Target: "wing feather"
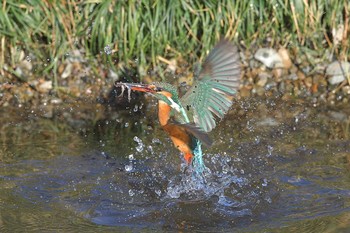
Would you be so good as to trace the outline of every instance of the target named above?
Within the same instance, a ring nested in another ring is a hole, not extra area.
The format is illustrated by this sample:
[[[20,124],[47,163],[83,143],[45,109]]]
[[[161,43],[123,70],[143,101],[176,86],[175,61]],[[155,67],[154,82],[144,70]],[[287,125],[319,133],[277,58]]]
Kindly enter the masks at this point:
[[[219,42],[209,54],[202,66],[202,69],[193,85],[181,99],[183,105],[187,111],[189,116],[192,114],[195,124],[206,132],[210,131],[217,125],[214,119],[214,115],[222,119],[232,104],[232,97],[237,91],[239,87],[241,72],[240,59],[237,47],[233,46],[228,40],[224,39]]]

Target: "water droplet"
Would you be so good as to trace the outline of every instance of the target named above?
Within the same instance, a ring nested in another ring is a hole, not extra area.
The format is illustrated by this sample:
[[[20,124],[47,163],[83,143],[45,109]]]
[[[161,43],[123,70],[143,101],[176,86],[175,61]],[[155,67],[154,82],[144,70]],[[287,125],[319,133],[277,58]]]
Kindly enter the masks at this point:
[[[125,165],[125,171],[129,172],[133,170],[133,168],[132,164],[127,164],[129,165]]]
[[[268,153],[268,157],[271,156],[274,149],[272,146],[268,145],[267,147]]]
[[[147,148],[148,151],[152,153],[150,154],[154,154],[153,148],[150,144]]]
[[[261,137],[257,136],[255,138],[255,143],[258,144],[260,143],[260,138]]]
[[[112,51],[110,47],[108,46],[110,45],[108,45],[104,47],[104,52],[108,55],[112,53]]]
[[[138,111],[138,105],[135,105],[133,111],[136,112]]]
[[[157,190],[159,189],[155,190],[156,194],[159,196],[161,196],[162,193],[161,190]]]
[[[272,199],[270,197],[266,197],[265,199],[270,205],[272,203]]]
[[[134,141],[138,143],[137,148],[136,146],[136,150],[139,152],[142,152],[144,148],[144,145],[141,139],[136,136],[134,137]]]
[[[223,165],[222,169],[222,173],[225,174],[227,174],[229,170],[229,168],[226,164],[224,165]]]
[[[268,185],[268,182],[266,178],[264,178],[263,181],[262,186],[265,187]]]
[[[153,144],[157,143],[160,144],[161,143],[159,139],[155,138],[153,138],[152,141]]]
[[[131,197],[135,195],[135,193],[131,188],[129,191],[129,196],[131,196]]]
[[[131,154],[128,156],[129,160],[134,160],[134,156],[135,155]]]
[[[129,123],[127,121],[124,126],[126,129],[129,125]]]

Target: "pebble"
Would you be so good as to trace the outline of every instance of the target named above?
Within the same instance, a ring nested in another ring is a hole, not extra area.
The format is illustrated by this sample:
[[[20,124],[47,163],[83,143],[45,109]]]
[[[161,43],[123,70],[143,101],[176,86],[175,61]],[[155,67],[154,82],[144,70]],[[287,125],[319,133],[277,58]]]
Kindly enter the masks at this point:
[[[326,75],[329,76],[328,81],[331,85],[335,85],[340,83],[344,81],[347,77],[348,78],[350,79],[350,64],[349,62],[341,61],[335,61],[333,62],[327,66],[326,71]]]
[[[73,66],[72,63],[68,63],[65,68],[62,74],[61,73],[61,78],[65,79],[66,78],[70,76],[71,75]]]
[[[297,74],[293,73],[289,75],[288,74],[287,79],[295,81],[296,80],[298,80],[298,78]]]
[[[291,68],[293,64],[290,58],[288,51],[283,47],[281,47],[278,51],[278,53],[280,56],[282,60],[283,65],[285,69],[289,69]]]
[[[328,113],[331,118],[340,122],[346,121],[348,118],[347,114],[343,113],[345,112],[329,111]]]
[[[112,83],[116,83],[115,82],[120,80],[119,75],[111,69],[108,70],[108,75],[107,75],[110,79],[111,77]]]
[[[346,86],[342,87],[342,92],[345,94],[350,95],[350,86]]]
[[[254,58],[262,63],[269,68],[284,68],[283,60],[280,55],[275,49],[269,48],[261,48],[254,54]]]
[[[41,92],[45,93],[51,90],[53,86],[52,83],[51,79],[50,81],[43,81],[43,82],[39,84],[38,89]]]
[[[257,85],[261,87],[265,86],[266,82],[267,84],[268,78],[271,78],[271,74],[270,74],[266,72],[262,72],[258,74],[259,80],[258,79]]]

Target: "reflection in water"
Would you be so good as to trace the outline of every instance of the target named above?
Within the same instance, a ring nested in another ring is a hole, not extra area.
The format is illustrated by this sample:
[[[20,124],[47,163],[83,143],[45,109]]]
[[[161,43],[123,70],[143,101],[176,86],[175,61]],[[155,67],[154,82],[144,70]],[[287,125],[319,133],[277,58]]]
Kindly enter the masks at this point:
[[[206,169],[202,174],[193,173],[189,167],[179,165],[180,155],[160,129],[145,126],[143,134],[130,132],[117,139],[114,132],[99,128],[99,136],[89,134],[85,137],[79,137],[66,131],[61,135],[59,130],[51,134],[37,126],[37,131],[32,130],[30,140],[2,140],[0,172],[0,183],[3,188],[0,192],[0,231],[47,230],[118,230],[122,231],[148,229],[158,231],[178,229],[183,230],[204,230],[208,231],[231,230],[255,231],[264,229],[268,231],[306,231],[312,229],[336,231],[338,222],[342,222],[341,228],[345,229],[349,227],[347,222],[350,203],[349,159],[350,143],[347,139],[346,125],[349,119],[340,114],[330,113],[329,109],[315,109],[299,104],[284,106],[273,102],[245,103],[232,111],[232,116],[225,119],[211,135],[216,141],[213,147],[204,149]],[[349,109],[343,109],[344,114],[348,114]],[[116,128],[126,124],[119,122]],[[114,128],[110,121],[108,126]]]

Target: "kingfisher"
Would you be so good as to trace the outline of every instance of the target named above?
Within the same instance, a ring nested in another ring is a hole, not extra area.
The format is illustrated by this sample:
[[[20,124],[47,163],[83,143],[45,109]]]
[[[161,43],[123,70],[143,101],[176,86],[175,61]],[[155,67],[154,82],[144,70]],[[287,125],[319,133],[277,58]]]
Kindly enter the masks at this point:
[[[184,95],[180,98],[176,87],[170,84],[162,82],[155,82],[150,84],[134,83],[116,83],[115,85],[122,88],[122,93],[127,88],[130,96],[130,90],[149,93],[158,99],[158,116],[160,125],[169,135],[173,143],[183,154],[188,165],[192,164],[200,170],[204,166],[203,162],[201,145],[211,146],[212,142],[208,134],[216,125],[215,116],[221,120],[232,105],[233,97],[239,88],[241,72],[240,58],[238,50],[231,42],[226,39],[221,39],[211,51],[200,68],[199,72],[195,75],[193,84]]]

